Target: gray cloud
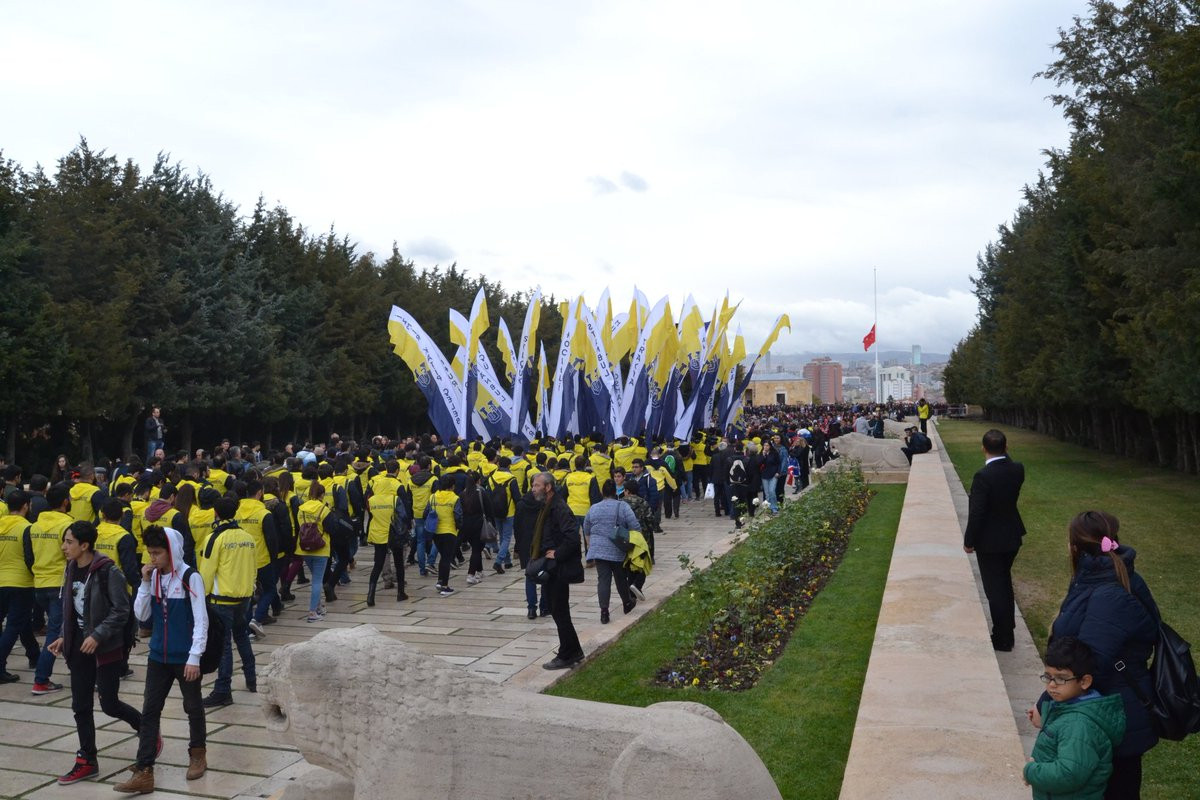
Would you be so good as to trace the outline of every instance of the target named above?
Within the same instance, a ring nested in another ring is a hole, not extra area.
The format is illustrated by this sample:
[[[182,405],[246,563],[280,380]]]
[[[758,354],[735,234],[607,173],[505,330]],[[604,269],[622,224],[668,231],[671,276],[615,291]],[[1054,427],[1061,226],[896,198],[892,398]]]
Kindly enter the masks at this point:
[[[600,196],[610,194],[618,191],[619,187],[611,180],[602,176],[593,176],[587,179],[591,185],[595,196]]]
[[[620,177],[621,183],[627,188],[633,191],[640,193],[644,192],[648,189],[648,185],[645,179],[638,175],[625,170]]]
[[[404,255],[413,259],[426,260],[438,263],[448,263],[455,259],[455,251],[445,242],[434,237],[423,237],[409,242],[404,249]]]

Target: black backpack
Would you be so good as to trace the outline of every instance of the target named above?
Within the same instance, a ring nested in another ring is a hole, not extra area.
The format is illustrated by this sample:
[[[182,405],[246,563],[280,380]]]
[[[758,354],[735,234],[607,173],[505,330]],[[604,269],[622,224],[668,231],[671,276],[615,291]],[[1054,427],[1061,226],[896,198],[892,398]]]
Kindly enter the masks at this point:
[[[1190,734],[1200,732],[1200,683],[1190,651],[1190,644],[1168,625],[1160,620],[1157,640],[1149,670],[1152,686],[1151,695],[1147,697],[1125,671],[1126,665],[1120,660],[1113,666],[1125,679],[1147,711],[1153,728],[1161,738],[1179,742]]]
[[[515,504],[517,498],[513,493],[515,479],[511,479],[502,484],[493,480],[493,485],[489,493],[489,502],[490,518],[501,521],[507,517],[510,497]]]
[[[748,483],[747,472],[743,461],[739,456],[731,461],[729,471],[729,483],[743,485]]]
[[[340,508],[332,508],[323,520],[323,530],[329,535],[331,544],[345,545],[351,542],[355,535],[355,527],[348,514]]]
[[[212,606],[206,597],[205,602],[208,624],[205,648],[200,658],[199,667],[202,674],[209,674],[217,670],[224,651],[224,642],[226,634],[226,627],[220,616],[214,613]],[[196,569],[189,567],[184,573],[183,578],[185,591],[191,595],[190,577],[193,574],[198,574]]]

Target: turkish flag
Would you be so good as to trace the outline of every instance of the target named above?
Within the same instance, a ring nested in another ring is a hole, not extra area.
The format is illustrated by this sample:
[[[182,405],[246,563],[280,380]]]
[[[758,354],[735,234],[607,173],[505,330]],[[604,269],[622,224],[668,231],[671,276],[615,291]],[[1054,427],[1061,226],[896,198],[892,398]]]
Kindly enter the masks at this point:
[[[868,334],[863,339],[863,343],[864,351],[868,351],[875,342],[876,338],[876,326],[873,325]]]

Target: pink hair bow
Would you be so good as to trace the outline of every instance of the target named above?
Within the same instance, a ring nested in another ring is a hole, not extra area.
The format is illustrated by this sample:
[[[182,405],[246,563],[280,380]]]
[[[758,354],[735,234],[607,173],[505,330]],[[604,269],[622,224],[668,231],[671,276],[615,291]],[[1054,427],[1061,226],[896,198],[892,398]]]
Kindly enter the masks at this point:
[[[1119,543],[1108,537],[1104,536],[1101,541],[1101,549],[1102,553],[1106,553],[1117,550],[1119,546]]]

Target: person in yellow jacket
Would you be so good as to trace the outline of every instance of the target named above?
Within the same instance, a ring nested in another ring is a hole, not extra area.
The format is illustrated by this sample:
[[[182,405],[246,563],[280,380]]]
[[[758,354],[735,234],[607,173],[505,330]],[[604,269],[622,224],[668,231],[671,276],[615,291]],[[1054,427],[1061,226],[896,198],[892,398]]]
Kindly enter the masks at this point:
[[[565,486],[566,501],[568,506],[579,521],[581,528],[585,517],[592,506],[601,501],[601,490],[595,475],[587,470],[588,460],[585,455],[577,455],[574,460],[574,469],[566,474],[562,482]]]
[[[503,574],[506,568],[511,567],[510,545],[513,537],[513,519],[516,512],[516,503],[520,496],[516,479],[511,470],[511,461],[507,458],[500,456],[497,460],[497,469],[492,473],[489,482],[490,515],[499,533],[499,540],[493,568],[496,573]],[[503,512],[495,501],[502,494],[506,495],[507,505]]]
[[[96,478],[94,466],[85,462],[79,466],[79,473],[78,480],[72,484],[70,489],[71,507],[70,514],[74,520],[87,521],[97,524],[99,520],[99,509],[107,498],[106,494],[96,483]]]
[[[438,481],[438,489],[432,494],[426,514],[427,520],[430,513],[436,514],[435,544],[441,556],[438,566],[438,580],[435,587],[443,597],[449,596],[455,592],[449,585],[450,569],[454,558],[459,552],[457,538],[462,516],[461,502],[455,489],[456,483],[453,476],[445,475]]]
[[[412,509],[415,517],[412,548],[407,559],[407,564],[417,564],[421,576],[427,575],[427,561],[431,567],[434,559],[431,537],[426,536],[423,523],[425,510],[429,503],[429,498],[436,489],[437,481],[431,470],[431,459],[427,456],[421,455],[416,462],[418,469],[411,477],[410,482]],[[378,491],[384,491],[381,484]]]
[[[47,493],[48,508],[23,532],[25,563],[33,573],[34,602],[46,615],[46,635],[44,643],[48,645],[62,635],[62,606],[60,602],[60,588],[66,564],[61,548],[63,532],[76,520],[68,513],[71,504],[70,489],[60,484],[50,488]],[[42,694],[61,689],[60,685],[50,681],[56,656],[43,645],[35,670],[33,690],[34,694]]]
[[[150,504],[150,494],[153,488],[152,484],[145,480],[139,480],[134,486],[133,495],[130,501],[131,523],[131,532],[134,536],[139,563],[145,563],[149,560],[145,557],[145,547],[142,536],[143,531],[146,524],[145,513]]]
[[[324,523],[330,512],[324,501],[324,488],[318,481],[311,481],[307,493],[296,510],[297,533],[296,538],[295,555],[300,556],[310,572],[311,588],[309,612],[306,618],[307,622],[316,622],[325,617],[326,612],[323,603],[323,579],[331,551],[329,537],[324,528]],[[309,526],[315,526],[314,532],[319,533],[320,544],[312,549],[305,550],[304,535]]]
[[[247,625],[259,640],[265,637],[264,625],[268,619],[267,611],[277,599],[278,576],[276,565],[278,546],[278,536],[275,523],[275,515],[265,506],[263,482],[252,476],[249,480],[236,482],[234,488],[239,500],[237,517],[239,526],[255,540],[255,556],[256,578],[260,591],[258,603],[251,611]]]
[[[6,505],[8,513],[0,519],[0,591],[6,604],[3,632],[0,636],[0,683],[16,682],[20,677],[7,671],[7,658],[20,638],[28,658],[32,663],[38,656],[37,643],[31,628],[31,615],[34,605],[34,577],[26,561],[25,534],[30,527],[27,517],[30,505],[29,495],[23,489],[14,489],[8,493]]]
[[[239,501],[235,495],[230,494],[217,500],[214,506],[216,525],[204,545],[199,568],[213,611],[225,625],[224,649],[212,691],[203,701],[204,707],[218,707],[232,704],[231,684],[233,671],[232,644],[236,642],[248,691],[256,693],[256,665],[248,627],[248,612],[257,576],[256,542],[253,537],[239,526],[237,520]]]
[[[524,447],[515,444],[510,452],[507,448],[502,448],[497,457],[507,457],[510,461],[510,471],[518,482],[517,489],[522,496],[528,488],[528,474],[531,462],[524,458]],[[483,475],[490,478],[490,472]]]
[[[693,482],[694,490],[693,495],[694,499],[700,500],[704,498],[707,487],[711,479],[710,468],[712,457],[704,433],[697,433],[694,437],[691,447],[693,452]]]
[[[374,606],[377,583],[384,570],[388,553],[391,553],[396,576],[397,601],[409,599],[405,591],[404,568],[404,546],[413,515],[413,495],[395,477],[373,481],[367,499],[368,510],[367,543],[373,547],[374,560],[368,586],[367,605]],[[399,467],[398,463],[394,460],[389,463]]]
[[[137,554],[137,544],[133,535],[119,523],[126,511],[118,499],[109,499],[101,509],[101,523],[96,526],[97,536],[92,552],[105,555],[118,567],[125,578],[131,595],[141,583],[141,567]]]
[[[199,491],[197,503],[191,506],[188,512],[188,525],[193,537],[198,569],[202,560],[206,542],[211,533],[216,521],[215,510],[215,503],[221,497],[215,489],[206,486]]]
[[[920,429],[921,433],[927,434],[927,426],[932,414],[932,407],[923,397],[918,400],[917,407]]]
[[[636,443],[628,437],[622,436],[614,444],[614,448],[612,462],[614,468],[619,468],[624,469],[627,473],[631,470],[633,461],[637,453]]]
[[[606,480],[611,478],[612,473],[613,461],[605,452],[605,448],[603,444],[599,443],[594,446],[589,458],[590,465],[593,473],[598,480]]]

